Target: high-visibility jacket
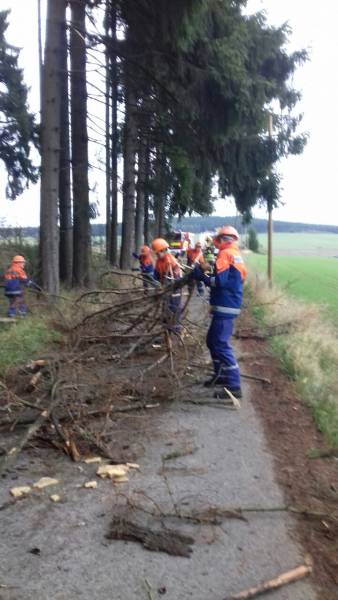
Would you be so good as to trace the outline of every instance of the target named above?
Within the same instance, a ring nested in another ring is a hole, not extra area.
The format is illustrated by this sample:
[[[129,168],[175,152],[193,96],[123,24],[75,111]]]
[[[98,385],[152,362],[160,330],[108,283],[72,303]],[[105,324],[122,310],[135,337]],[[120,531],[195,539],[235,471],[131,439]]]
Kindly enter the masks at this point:
[[[30,282],[24,269],[20,265],[16,263],[12,263],[10,267],[6,271],[4,276],[5,282],[5,294],[12,296],[18,296],[22,295],[24,287],[29,286]]]
[[[238,316],[241,308],[243,292],[243,284],[247,275],[247,271],[242,257],[236,243],[230,243],[227,247],[218,253],[215,265],[214,275],[209,278],[204,278],[209,281],[205,284],[211,287],[210,297],[210,302],[211,310],[214,315],[228,318]]]
[[[202,250],[198,248],[190,248],[187,252],[187,262],[188,266],[191,266],[195,264],[200,264],[204,262],[204,258]]]
[[[158,257],[155,266],[155,278],[161,283],[165,282],[166,278],[173,279],[179,279],[182,275],[181,269],[176,259],[167,251],[162,257]]]
[[[151,256],[144,255],[140,255],[139,258],[140,268],[142,273],[148,275],[153,276],[154,272],[154,266],[153,261]]]

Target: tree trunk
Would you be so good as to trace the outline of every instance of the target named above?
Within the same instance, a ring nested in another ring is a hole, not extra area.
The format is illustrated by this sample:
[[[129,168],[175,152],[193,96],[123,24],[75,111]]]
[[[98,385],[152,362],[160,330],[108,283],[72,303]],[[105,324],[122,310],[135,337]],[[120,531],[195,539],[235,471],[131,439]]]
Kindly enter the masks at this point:
[[[118,77],[117,60],[115,47],[117,40],[117,13],[114,1],[111,10],[111,19],[112,37],[113,51],[111,57],[111,84],[112,102],[111,125],[111,157],[112,161],[111,166],[111,201],[112,205],[111,220],[111,244],[110,261],[114,266],[118,266],[118,124],[117,119],[118,97]]]
[[[138,171],[137,190],[136,205],[135,228],[135,252],[138,253],[141,245],[143,244],[144,236],[145,199],[146,170],[146,144],[142,138],[139,142],[138,163]]]
[[[42,158],[41,163],[41,204],[40,227],[41,272],[43,288],[50,294],[59,294],[59,243],[58,220],[59,172],[61,88],[60,81],[60,49],[61,29],[65,16],[66,4],[65,0],[54,1],[49,0],[47,6],[46,42],[43,75],[43,95],[41,141]]]
[[[132,82],[132,75],[128,64],[126,70],[125,97],[125,113],[126,111],[124,138],[124,172],[123,195],[123,207],[122,238],[120,264],[122,270],[131,268],[132,253],[134,248],[135,205],[135,165],[137,141],[136,102],[136,97]]]
[[[144,243],[148,246],[150,243],[150,232],[149,213],[150,209],[149,196],[149,189],[150,167],[150,148],[148,143],[146,148],[145,165],[145,179],[144,202]]]
[[[38,22],[38,44],[39,66],[39,72],[40,94],[40,115],[42,110],[42,100],[43,92],[42,94],[43,78],[43,55],[42,32],[42,25],[41,4],[41,0],[37,0]]]
[[[70,166],[70,143],[69,120],[69,100],[68,77],[68,42],[67,35],[66,14],[65,20],[62,25],[60,50],[61,62],[61,117],[60,140],[60,162],[59,185],[60,236],[60,280],[70,287],[72,282],[72,256],[73,252],[72,225],[71,181]]]
[[[157,189],[155,197],[155,205],[154,209],[155,217],[155,234],[159,237],[163,237],[165,232],[165,205],[166,201],[165,182],[165,172],[166,160],[165,155],[162,149],[159,150],[159,155],[157,158],[157,171],[156,175],[157,181]]]
[[[86,0],[71,0],[71,26],[70,45],[71,67],[71,100],[72,148],[73,192],[73,285],[84,286],[89,283],[90,275],[90,219],[88,169],[88,148],[86,68],[86,44],[85,40],[86,32],[85,16]]]
[[[111,82],[109,49],[107,44],[105,53],[106,71],[106,96],[105,100],[106,104],[105,111],[105,123],[106,133],[105,137],[106,155],[106,258],[109,262],[111,251],[111,141],[110,118],[110,102]],[[110,0],[106,0],[105,25],[105,35],[107,40],[109,39],[110,33],[111,9]]]

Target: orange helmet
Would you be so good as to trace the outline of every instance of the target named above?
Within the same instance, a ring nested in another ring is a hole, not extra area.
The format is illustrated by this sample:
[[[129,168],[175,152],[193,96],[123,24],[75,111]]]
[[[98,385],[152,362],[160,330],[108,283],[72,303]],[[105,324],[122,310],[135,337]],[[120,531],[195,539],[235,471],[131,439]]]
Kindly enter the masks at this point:
[[[169,244],[164,239],[160,238],[157,238],[153,240],[151,246],[152,246],[152,250],[156,253],[167,250],[169,248]]]
[[[237,231],[234,227],[230,226],[222,226],[217,232],[217,236],[215,237],[222,236],[230,236],[237,240],[239,239],[239,235]]]
[[[145,245],[143,245],[140,249],[140,254],[141,256],[145,256],[149,255],[151,250],[150,250],[149,246]]]
[[[213,240],[215,247],[221,250],[225,248],[231,241],[239,241],[239,235],[237,231],[234,227],[230,226],[223,226],[218,230],[216,235]]]
[[[25,262],[25,258],[24,257],[20,255],[17,255],[13,257],[12,262],[13,263],[20,263]]]

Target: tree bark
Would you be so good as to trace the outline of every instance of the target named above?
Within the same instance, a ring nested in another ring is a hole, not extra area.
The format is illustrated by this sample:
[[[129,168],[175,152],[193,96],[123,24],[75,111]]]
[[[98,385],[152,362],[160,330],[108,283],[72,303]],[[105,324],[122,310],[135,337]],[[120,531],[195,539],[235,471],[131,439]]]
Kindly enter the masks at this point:
[[[42,91],[43,81],[43,55],[42,32],[42,23],[41,4],[41,0],[37,0],[38,23],[38,44],[39,66],[39,72],[40,94],[40,115],[42,110],[42,99],[43,95]]]
[[[50,294],[59,294],[59,243],[58,220],[59,172],[60,137],[60,118],[61,96],[60,73],[60,49],[61,29],[65,16],[66,4],[65,0],[54,1],[49,0],[47,6],[46,40],[43,76],[43,94],[41,140],[42,159],[41,164],[41,204],[40,227],[41,272],[43,288]]]
[[[111,251],[111,148],[110,111],[111,76],[110,69],[110,52],[109,54],[108,43],[105,50],[106,82],[106,96],[105,100],[106,104],[105,109],[105,123],[106,133],[105,137],[106,155],[106,258],[109,262]],[[106,0],[105,23],[105,36],[108,41],[110,34],[111,8],[110,0]]]
[[[135,252],[138,253],[141,245],[143,244],[144,236],[145,199],[146,171],[146,144],[144,140],[140,138],[139,142],[138,161],[138,170],[137,191],[136,204],[135,227]]]
[[[110,261],[112,265],[118,266],[118,124],[117,119],[118,97],[118,77],[117,58],[115,48],[117,40],[117,13],[114,1],[111,10],[111,19],[112,37],[113,51],[111,57],[111,84],[112,102],[111,125],[111,177],[111,238]]]
[[[135,166],[137,142],[136,101],[136,97],[129,65],[127,63],[126,67],[125,98],[125,110],[126,114],[124,136],[124,172],[123,195],[123,207],[122,238],[120,264],[121,269],[129,269],[131,266],[132,254],[134,247],[135,206]]]
[[[150,209],[149,194],[149,189],[150,167],[150,147],[148,142],[146,149],[145,164],[145,173],[144,208],[144,243],[148,246],[150,243],[150,217],[149,213]]]
[[[59,185],[60,236],[60,280],[70,287],[72,282],[72,260],[73,250],[72,221],[71,185],[70,162],[69,99],[68,76],[68,42],[67,35],[66,14],[65,19],[62,25],[61,34],[60,52],[61,60],[61,114],[60,143],[60,162]]]
[[[165,165],[166,160],[165,155],[162,149],[159,150],[159,155],[157,158],[157,191],[155,197],[155,234],[159,237],[163,237],[165,232],[165,203],[166,199],[165,186]]]
[[[86,33],[85,14],[86,0],[71,0],[71,26],[70,45],[71,67],[71,89],[72,159],[73,183],[73,285],[84,286],[88,284],[90,279],[90,251],[91,247],[90,236],[90,217],[88,171],[88,147],[86,67],[86,43],[85,39]]]

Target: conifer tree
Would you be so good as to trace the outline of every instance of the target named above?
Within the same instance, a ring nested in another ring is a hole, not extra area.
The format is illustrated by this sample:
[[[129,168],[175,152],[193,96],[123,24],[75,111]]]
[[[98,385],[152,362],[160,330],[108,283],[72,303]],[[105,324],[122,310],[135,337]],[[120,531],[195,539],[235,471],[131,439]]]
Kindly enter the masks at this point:
[[[8,198],[14,199],[23,192],[30,182],[35,183],[38,178],[38,172],[30,157],[32,143],[37,145],[37,132],[34,117],[28,110],[27,93],[27,88],[24,83],[23,73],[18,64],[19,50],[7,43],[5,36],[8,24],[9,11],[0,11],[0,18],[0,149],[0,159],[4,164],[7,174],[7,181],[6,194]]]

